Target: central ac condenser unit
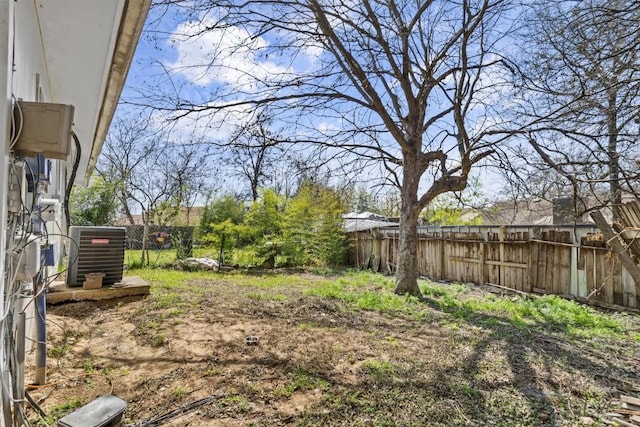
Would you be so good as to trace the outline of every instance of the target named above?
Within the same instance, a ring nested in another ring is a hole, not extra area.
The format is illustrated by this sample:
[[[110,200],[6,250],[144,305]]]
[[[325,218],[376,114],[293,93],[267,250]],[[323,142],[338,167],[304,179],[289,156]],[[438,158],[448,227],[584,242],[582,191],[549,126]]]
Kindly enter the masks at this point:
[[[103,285],[113,284],[121,281],[123,276],[126,229],[122,227],[80,226],[70,226],[69,231],[70,243],[66,284],[71,287],[82,286],[86,275],[92,273],[104,273]]]

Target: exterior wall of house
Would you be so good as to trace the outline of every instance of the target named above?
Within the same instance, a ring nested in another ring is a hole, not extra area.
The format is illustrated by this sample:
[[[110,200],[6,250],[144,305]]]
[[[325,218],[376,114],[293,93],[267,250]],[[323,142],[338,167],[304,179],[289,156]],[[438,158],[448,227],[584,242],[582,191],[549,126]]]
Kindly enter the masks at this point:
[[[13,10],[16,3],[12,0],[0,0],[0,128],[0,220],[2,225],[6,224],[8,207],[4,202],[7,196],[8,182],[9,150],[10,119],[9,115],[11,102],[11,81],[12,65],[10,59],[13,53],[12,35],[13,31]],[[0,234],[0,319],[7,319],[9,309],[3,304],[7,293],[5,264],[7,240],[7,234],[3,230]],[[8,376],[8,355],[5,351],[5,345],[0,345],[0,386],[4,388],[6,383],[4,378]],[[3,397],[0,401],[0,427],[6,427],[10,425],[6,419],[8,400]],[[4,343],[8,339],[7,334],[8,330],[5,326],[5,320],[0,320],[0,343]]]
[[[23,364],[10,364],[9,359],[17,354],[19,361],[30,348],[31,339],[24,340],[20,333],[12,337],[14,331],[24,330],[25,335],[31,337],[35,328],[35,304],[31,304],[24,310],[27,303],[32,297],[34,287],[33,280],[14,280],[17,268],[4,269],[14,264],[21,255],[22,248],[35,238],[25,233],[21,235],[18,217],[8,209],[9,186],[14,189],[14,184],[8,184],[11,173],[21,161],[10,155],[12,116],[16,100],[33,101],[46,101],[50,99],[49,84],[34,2],[16,2],[12,0],[0,0],[0,94],[3,101],[0,111],[0,142],[2,149],[0,160],[0,217],[3,227],[0,249],[0,286],[3,304],[0,311],[2,343],[13,343],[13,345],[1,345],[0,364],[2,372],[2,394],[0,426],[14,425],[11,415],[12,405],[14,418],[20,406],[10,404],[6,394],[13,384],[17,384],[18,395],[25,382]],[[54,160],[52,164],[52,181],[49,185],[34,189],[33,198],[59,198],[64,191],[64,183],[59,179],[65,166],[61,160]],[[59,249],[62,243],[58,235],[51,240]],[[59,212],[58,221],[62,218]],[[19,348],[24,344],[24,349]]]

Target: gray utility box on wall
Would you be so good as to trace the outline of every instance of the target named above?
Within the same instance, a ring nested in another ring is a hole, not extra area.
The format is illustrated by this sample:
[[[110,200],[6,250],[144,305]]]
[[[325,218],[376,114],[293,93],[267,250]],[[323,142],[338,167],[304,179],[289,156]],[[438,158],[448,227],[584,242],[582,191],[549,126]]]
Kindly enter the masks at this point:
[[[41,154],[48,158],[59,159],[67,159],[69,152],[70,143],[74,112],[74,105],[18,101],[14,111],[16,127],[15,132],[19,132],[13,151],[18,155],[29,157]]]
[[[104,273],[102,283],[106,285],[117,283],[122,280],[124,265],[124,257],[126,234],[126,229],[121,227],[78,226],[70,226],[69,232],[70,241],[66,284],[71,287],[82,286],[86,275],[92,273]]]

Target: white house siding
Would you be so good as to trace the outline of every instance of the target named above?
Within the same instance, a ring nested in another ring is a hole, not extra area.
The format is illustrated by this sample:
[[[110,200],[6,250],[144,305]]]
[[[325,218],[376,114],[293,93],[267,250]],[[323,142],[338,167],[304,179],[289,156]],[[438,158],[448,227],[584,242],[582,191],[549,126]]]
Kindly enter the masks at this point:
[[[12,57],[13,51],[12,37],[13,31],[13,11],[15,4],[13,0],[0,0],[0,127],[0,219],[3,230],[7,221],[7,204],[3,202],[6,200],[8,183],[9,151],[8,143],[10,130],[10,119],[9,115],[10,107],[12,63],[8,59]],[[6,382],[4,380],[8,375],[8,356],[5,351],[4,343],[10,338],[6,336],[6,328],[0,328],[0,367],[0,377],[2,381],[0,392],[0,427],[9,427],[4,417],[5,409],[8,404],[8,397],[4,391]],[[5,265],[7,238],[6,233],[2,231],[0,235],[0,320],[8,317],[7,309],[2,303],[5,299],[6,290]]]
[[[0,143],[3,148],[0,171],[0,219],[4,227],[8,220],[7,203],[7,181],[10,167],[9,148],[11,108],[14,99],[29,101],[50,101],[48,75],[41,42],[34,2],[0,0],[0,58],[0,95],[4,101],[0,114],[2,121],[0,128]],[[24,379],[24,370],[19,367],[9,370],[8,354],[0,354],[0,363],[2,367],[2,396],[0,426],[7,426],[16,424],[10,418],[11,409],[15,410],[16,406],[9,403],[7,393],[15,382],[22,384],[30,379]],[[8,293],[12,288],[4,271],[5,261],[11,257],[8,251],[14,238],[3,231],[0,249],[0,286],[3,296],[2,301],[7,301]],[[41,196],[48,198],[59,198],[64,191],[64,182],[52,180],[47,192]],[[35,321],[34,304],[30,304],[26,313],[25,332],[30,338],[33,334]],[[21,310],[27,299],[17,299],[18,308],[3,305],[4,314],[0,311],[0,319],[9,320],[14,313]],[[0,337],[3,351],[7,348],[4,344],[15,338],[8,335],[12,332],[3,324]],[[59,161],[54,161],[52,177],[60,174],[59,170],[65,166]],[[58,235],[49,240],[58,248],[62,246]],[[26,352],[30,350],[32,339],[27,339],[24,343]],[[25,284],[24,289],[33,286]]]

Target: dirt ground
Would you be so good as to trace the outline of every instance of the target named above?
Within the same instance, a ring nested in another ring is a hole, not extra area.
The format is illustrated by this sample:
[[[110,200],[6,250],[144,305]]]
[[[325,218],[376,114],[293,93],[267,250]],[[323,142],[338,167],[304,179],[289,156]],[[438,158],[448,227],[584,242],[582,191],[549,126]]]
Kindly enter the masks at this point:
[[[289,285],[266,289],[249,285],[237,286],[221,278],[190,280],[193,295],[171,300],[170,295],[156,292],[146,298],[60,304],[48,308],[49,355],[47,385],[30,390],[31,395],[53,419],[101,395],[111,393],[127,401],[126,424],[138,426],[287,426],[292,425],[432,426],[485,425],[508,426],[603,425],[603,415],[610,411],[618,393],[639,385],[639,350],[634,343],[602,339],[569,342],[557,336],[514,327],[498,318],[458,322],[452,314],[425,303],[422,315],[358,310],[339,300],[311,296],[303,291],[310,278],[292,274]],[[257,343],[248,342],[248,337],[257,337]]]

